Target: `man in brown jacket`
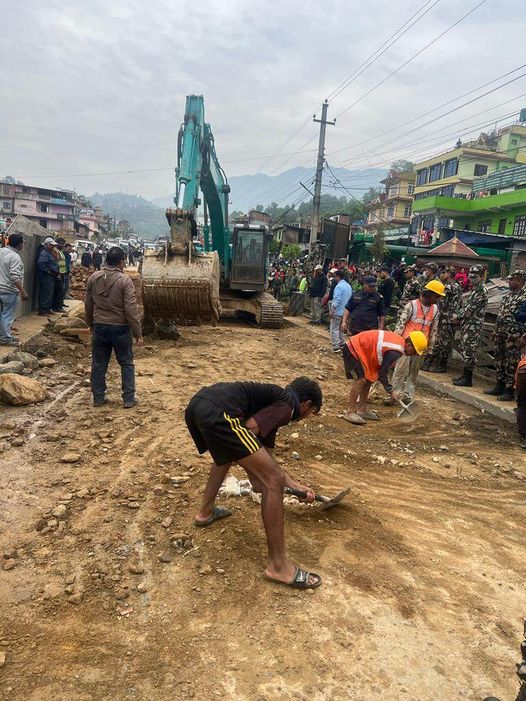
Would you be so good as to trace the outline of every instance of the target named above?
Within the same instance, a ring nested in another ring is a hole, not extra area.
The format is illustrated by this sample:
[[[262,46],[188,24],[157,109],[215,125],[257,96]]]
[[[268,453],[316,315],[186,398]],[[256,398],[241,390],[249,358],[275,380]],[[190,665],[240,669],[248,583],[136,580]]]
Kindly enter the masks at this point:
[[[133,360],[133,336],[140,347],[143,343],[141,327],[134,285],[130,277],[124,274],[125,260],[124,251],[118,247],[111,247],[107,254],[105,267],[91,275],[87,282],[85,300],[86,320],[92,330],[92,363],[91,382],[94,406],[101,406],[107,402],[106,393],[106,374],[112,350],[121,368],[123,408],[131,408],[137,404],[135,396],[135,376]]]

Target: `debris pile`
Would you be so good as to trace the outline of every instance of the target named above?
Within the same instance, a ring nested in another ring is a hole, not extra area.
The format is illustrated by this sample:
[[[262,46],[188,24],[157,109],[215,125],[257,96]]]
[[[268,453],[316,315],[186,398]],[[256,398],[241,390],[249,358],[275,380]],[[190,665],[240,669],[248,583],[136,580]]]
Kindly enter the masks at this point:
[[[76,266],[72,268],[70,275],[70,284],[69,293],[74,299],[83,300],[85,296],[86,284],[87,281],[90,276],[95,270],[93,267],[85,268],[81,266]]]

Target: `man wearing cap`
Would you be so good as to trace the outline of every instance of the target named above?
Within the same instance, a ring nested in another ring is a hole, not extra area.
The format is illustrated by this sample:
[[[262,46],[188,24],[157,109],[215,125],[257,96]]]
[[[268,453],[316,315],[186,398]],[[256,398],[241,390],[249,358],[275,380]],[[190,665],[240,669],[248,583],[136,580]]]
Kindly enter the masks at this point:
[[[341,332],[353,335],[357,334],[363,331],[377,329],[383,329],[385,320],[385,303],[383,297],[377,292],[377,281],[375,277],[369,275],[364,277],[364,283],[363,290],[355,292],[349,300],[345,307],[341,325]]]
[[[0,249],[0,345],[19,346],[19,340],[12,335],[11,331],[19,299],[27,300],[28,296],[23,286],[24,272],[24,265],[20,255],[23,244],[23,238],[21,234],[14,233],[10,235],[6,246]]]
[[[425,334],[419,330],[411,331],[406,339],[398,334],[385,330],[368,330],[350,337],[343,348],[343,358],[345,371],[347,379],[355,379],[350,391],[348,413],[345,419],[354,425],[363,425],[369,420],[378,421],[379,417],[375,412],[367,409],[367,400],[372,383],[379,380],[394,402],[399,400],[400,396],[393,388],[389,381],[388,374],[390,369],[401,357],[424,353],[427,347],[427,340]]]
[[[406,339],[414,331],[420,331],[425,335],[427,342],[427,352],[432,354],[438,326],[439,315],[438,302],[440,298],[444,296],[444,285],[436,280],[431,280],[422,291],[419,299],[408,302],[402,311],[395,328],[395,333]],[[413,400],[416,387],[418,374],[422,360],[421,354],[410,356],[403,356],[398,360],[393,374],[392,383],[395,393],[403,397],[409,402]]]
[[[46,237],[39,250],[37,261],[38,289],[39,305],[39,315],[46,316],[54,313],[52,308],[55,286],[55,281],[59,275],[59,269],[57,261],[53,253],[53,249],[57,245],[55,240],[51,237]]]
[[[439,277],[444,286],[445,296],[439,300],[439,311],[440,313],[436,338],[433,355],[428,354],[422,366],[422,370],[429,370],[430,372],[443,374],[447,372],[447,364],[451,351],[455,328],[453,324],[453,317],[460,312],[462,305],[462,288],[455,279],[456,269],[452,266],[447,266]],[[425,361],[429,358],[429,362]]]
[[[432,280],[437,278],[438,265],[434,262],[430,262],[425,264],[424,270],[422,274],[418,277],[418,281],[423,288]]]
[[[483,267],[478,264],[469,268],[469,278],[472,288],[461,310],[453,316],[453,324],[460,325],[461,339],[461,350],[464,362],[463,374],[457,378],[453,379],[453,385],[471,387],[473,373],[476,363],[476,355],[488,302],[488,292],[486,287],[483,283]]]
[[[496,368],[496,384],[494,388],[484,391],[484,394],[495,396],[501,401],[514,401],[514,383],[515,371],[521,355],[518,345],[519,340],[524,332],[525,325],[516,319],[516,313],[526,299],[526,272],[521,270],[515,270],[508,276],[509,290],[503,297],[500,309],[496,320],[494,332],[494,357]]]
[[[398,311],[398,316],[399,318],[406,304],[413,299],[418,299],[420,296],[422,288],[416,277],[417,269],[416,265],[406,266],[404,272],[405,282],[399,304]]]
[[[53,254],[57,262],[59,274],[55,279],[52,306],[52,311],[59,312],[65,311],[64,305],[65,289],[65,278],[67,271],[67,264],[64,249],[66,242],[64,238],[56,238],[56,246],[53,251]]]
[[[341,324],[346,305],[352,297],[353,293],[351,285],[345,279],[345,271],[342,269],[335,269],[334,276],[336,283],[333,293],[332,299],[329,303],[330,334],[333,352],[340,352],[346,341],[341,329]]]
[[[327,279],[323,272],[323,267],[319,264],[315,266],[314,272],[314,276],[309,289],[309,294],[311,298],[312,309],[311,314],[311,319],[309,323],[314,324],[321,324],[322,302],[327,286]]]

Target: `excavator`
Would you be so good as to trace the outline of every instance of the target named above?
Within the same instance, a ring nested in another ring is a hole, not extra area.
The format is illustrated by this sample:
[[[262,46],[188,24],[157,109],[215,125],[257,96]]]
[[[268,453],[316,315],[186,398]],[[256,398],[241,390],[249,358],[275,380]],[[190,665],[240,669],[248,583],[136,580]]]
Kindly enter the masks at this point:
[[[148,253],[144,258],[142,270],[142,295],[144,307],[144,325],[146,329],[173,324],[210,322],[215,325],[224,309],[230,309],[263,327],[278,327],[282,325],[283,306],[265,291],[269,242],[273,237],[266,226],[236,225],[229,229],[228,206],[230,187],[217,158],[212,131],[205,119],[203,95],[189,95],[186,99],[185,116],[178,135],[177,155],[175,207],[166,210],[166,215],[170,228],[170,235],[160,251]],[[197,243],[197,209],[202,202],[204,213],[204,252]]]

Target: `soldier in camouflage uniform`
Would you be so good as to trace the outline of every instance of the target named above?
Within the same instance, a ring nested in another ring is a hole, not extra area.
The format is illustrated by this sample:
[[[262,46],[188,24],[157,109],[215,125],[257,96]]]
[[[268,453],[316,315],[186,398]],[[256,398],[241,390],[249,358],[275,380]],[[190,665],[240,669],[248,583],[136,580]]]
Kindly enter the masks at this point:
[[[423,289],[427,283],[434,279],[438,279],[437,273],[438,271],[438,266],[435,262],[426,263],[422,274],[417,276],[417,280]]]
[[[405,268],[404,272],[405,280],[404,288],[399,301],[397,320],[397,325],[400,317],[405,306],[408,302],[419,298],[422,291],[422,288],[416,278],[417,267],[414,264]]]
[[[453,316],[453,323],[459,323],[461,335],[461,349],[464,362],[463,376],[453,379],[453,385],[471,387],[473,372],[476,362],[476,355],[488,302],[488,291],[483,282],[483,266],[475,265],[470,268],[468,276],[473,288],[459,313]]]
[[[494,356],[496,368],[496,384],[494,388],[483,392],[488,395],[497,396],[500,401],[514,401],[514,375],[520,356],[518,342],[524,331],[524,324],[516,321],[515,314],[526,299],[526,291],[525,287],[526,277],[526,271],[516,270],[508,276],[509,286],[509,291],[504,295],[495,325],[494,336]]]
[[[440,276],[440,281],[445,285],[445,297],[441,298],[439,302],[439,306],[440,314],[436,340],[434,348],[434,353],[427,363],[427,357],[422,367],[423,370],[429,369],[430,373],[447,373],[447,364],[450,354],[455,331],[455,327],[453,324],[453,317],[459,314],[462,306],[462,288],[454,279],[457,270],[452,266],[447,266]],[[430,366],[434,360],[434,366]]]

